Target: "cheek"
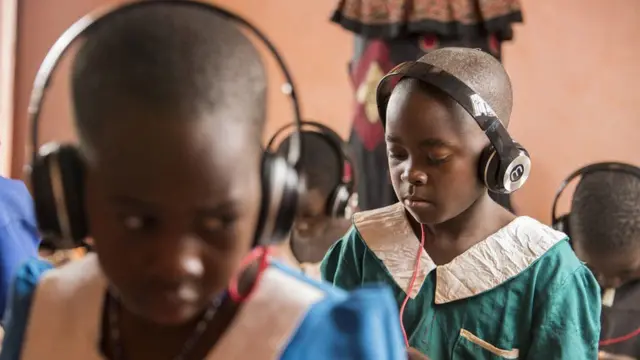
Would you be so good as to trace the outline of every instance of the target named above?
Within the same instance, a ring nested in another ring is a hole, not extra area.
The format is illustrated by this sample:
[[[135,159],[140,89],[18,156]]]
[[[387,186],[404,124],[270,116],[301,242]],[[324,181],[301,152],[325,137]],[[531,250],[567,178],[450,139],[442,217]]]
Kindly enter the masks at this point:
[[[431,177],[432,185],[437,189],[436,193],[444,203],[459,204],[467,205],[476,200],[479,194],[483,193],[484,189],[477,175],[477,169],[475,165],[466,160],[461,159],[459,160],[453,160],[445,165],[440,171],[433,173]]]

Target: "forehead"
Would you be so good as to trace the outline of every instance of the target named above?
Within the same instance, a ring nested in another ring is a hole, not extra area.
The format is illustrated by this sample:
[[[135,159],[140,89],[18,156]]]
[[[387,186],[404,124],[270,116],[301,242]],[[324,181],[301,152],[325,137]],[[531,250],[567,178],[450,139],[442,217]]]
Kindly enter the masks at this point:
[[[476,139],[485,139],[482,132],[473,119],[463,108],[445,95],[434,92],[428,92],[421,88],[415,83],[400,82],[394,90],[389,100],[386,117],[386,133],[407,141],[416,140],[421,140],[425,138],[437,138],[455,144],[472,142]]]
[[[108,186],[118,189],[126,188],[137,193],[153,193],[184,189],[205,189],[222,191],[242,182],[259,176],[260,147],[254,134],[249,127],[239,122],[229,121],[215,124],[211,121],[200,121],[184,122],[147,118],[134,121],[125,121],[121,119],[101,129],[100,139],[95,142],[95,168]]]

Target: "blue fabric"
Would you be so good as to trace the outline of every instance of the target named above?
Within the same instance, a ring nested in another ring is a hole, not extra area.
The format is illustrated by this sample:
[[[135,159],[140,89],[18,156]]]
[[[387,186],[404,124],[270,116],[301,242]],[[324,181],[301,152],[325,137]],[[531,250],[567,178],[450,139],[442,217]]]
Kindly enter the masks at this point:
[[[398,310],[390,290],[385,287],[372,287],[364,288],[348,293],[325,283],[320,283],[307,278],[302,274],[277,263],[272,263],[275,267],[325,292],[326,296],[322,301],[313,305],[292,337],[281,358],[283,360],[328,360],[405,360],[407,357],[398,319]],[[0,360],[19,360],[24,335],[28,321],[31,303],[39,279],[45,272],[54,266],[43,260],[31,259],[18,271],[12,292],[12,300],[7,310],[6,317],[5,337],[0,356]]]
[[[3,316],[11,283],[19,267],[27,260],[38,255],[39,239],[36,223],[33,202],[27,189],[23,182],[0,177],[0,320]]]
[[[0,360],[19,360],[24,335],[28,321],[30,308],[37,284],[41,276],[47,271],[53,268],[52,264],[46,261],[33,258],[25,263],[18,271],[10,295],[10,302],[7,307],[5,314],[4,325],[5,334],[2,347],[0,354]]]
[[[279,264],[274,264],[280,269],[326,292],[326,297],[318,303],[313,305],[289,343],[281,358],[283,360],[296,360],[300,359],[313,360],[406,360],[407,354],[400,327],[398,309],[391,290],[386,287],[365,287],[349,293],[325,283],[316,282]]]

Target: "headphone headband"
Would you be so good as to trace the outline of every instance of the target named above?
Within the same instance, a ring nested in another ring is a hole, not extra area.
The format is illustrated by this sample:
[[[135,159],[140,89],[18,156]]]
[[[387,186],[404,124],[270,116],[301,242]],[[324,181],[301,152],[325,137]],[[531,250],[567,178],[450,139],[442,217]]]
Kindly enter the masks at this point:
[[[344,142],[338,133],[329,127],[321,123],[314,121],[305,120],[301,122],[301,132],[305,132],[305,128],[310,128],[314,130],[313,132],[323,136],[323,138],[335,151],[339,158],[340,166],[340,183],[347,184],[353,187],[352,185],[355,181],[355,177],[353,173],[354,169],[354,165],[349,156],[346,148],[345,150]],[[287,130],[296,126],[296,123],[287,123],[278,129],[267,143],[266,147],[267,151],[275,152],[274,146],[279,137]],[[345,166],[347,164],[350,168],[349,180],[346,182],[347,176]]]
[[[573,172],[562,182],[555,195],[552,204],[552,211],[551,218],[552,224],[557,222],[558,218],[556,214],[557,206],[560,197],[569,184],[575,179],[579,177],[583,177],[589,174],[597,172],[619,172],[628,174],[636,177],[640,179],[640,168],[626,163],[616,162],[601,162],[599,163],[589,164],[578,169]]]
[[[433,85],[445,93],[464,108],[474,119],[485,133],[500,159],[500,171],[509,174],[511,169],[505,168],[520,155],[520,151],[490,105],[478,94],[461,80],[444,70],[430,64],[414,61],[399,64],[381,79],[377,88],[377,102],[379,116],[384,126],[386,122],[386,113],[388,102],[395,84],[392,80],[406,77],[416,79],[422,82]]]
[[[36,76],[30,98],[28,113],[32,133],[27,153],[32,152],[32,163],[36,161],[37,155],[39,120],[47,89],[50,84],[52,75],[63,56],[75,41],[96,25],[125,11],[141,7],[163,4],[194,6],[217,14],[243,26],[260,39],[274,57],[286,81],[282,88],[284,93],[290,97],[294,114],[294,124],[297,128],[292,137],[292,144],[289,148],[287,162],[297,169],[303,145],[300,134],[302,125],[302,120],[300,106],[292,77],[282,57],[271,41],[256,27],[240,16],[212,4],[198,0],[168,0],[134,1],[106,6],[88,14],[78,20],[61,35],[48,52],[39,69]]]

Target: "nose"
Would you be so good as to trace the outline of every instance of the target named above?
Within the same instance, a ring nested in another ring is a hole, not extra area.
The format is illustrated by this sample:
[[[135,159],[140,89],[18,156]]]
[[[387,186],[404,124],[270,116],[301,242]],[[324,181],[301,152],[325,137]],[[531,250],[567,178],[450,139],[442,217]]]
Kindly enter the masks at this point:
[[[426,184],[428,176],[425,172],[421,170],[411,166],[410,166],[405,169],[401,175],[401,181],[408,182],[412,185],[417,186],[421,186]]]
[[[152,259],[148,259],[149,263],[148,265],[153,275],[160,279],[172,279],[172,281],[182,281],[188,279],[197,279],[202,277],[205,271],[205,265],[202,258],[202,250],[200,244],[201,242],[197,237],[190,234],[161,240],[157,242],[156,252],[154,250]]]

